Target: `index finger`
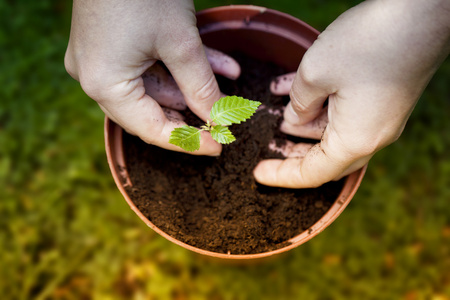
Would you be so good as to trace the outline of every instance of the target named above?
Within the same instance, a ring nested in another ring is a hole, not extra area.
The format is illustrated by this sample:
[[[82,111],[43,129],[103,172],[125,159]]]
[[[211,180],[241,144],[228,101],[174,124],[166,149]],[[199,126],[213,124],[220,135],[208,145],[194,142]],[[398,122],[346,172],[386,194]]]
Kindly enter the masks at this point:
[[[199,117],[205,121],[209,118],[209,114],[213,104],[222,96],[217,82],[211,66],[207,58],[204,47],[197,32],[192,36],[187,35],[187,40],[179,46],[173,48],[171,53],[166,53],[167,57],[163,57],[162,60],[167,67],[185,98],[187,106]]]

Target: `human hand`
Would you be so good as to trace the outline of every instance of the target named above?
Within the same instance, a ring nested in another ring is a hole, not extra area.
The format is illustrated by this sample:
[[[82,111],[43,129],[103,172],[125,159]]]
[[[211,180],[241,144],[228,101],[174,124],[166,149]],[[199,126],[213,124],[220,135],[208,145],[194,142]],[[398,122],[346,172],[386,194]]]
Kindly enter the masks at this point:
[[[293,188],[317,187],[331,180],[336,180],[364,166],[377,151],[395,141],[403,130],[407,120],[423,90],[441,62],[450,50],[450,20],[449,16],[450,2],[441,0],[425,1],[398,0],[394,1],[366,1],[344,13],[323,32],[304,56],[290,90],[291,101],[285,109],[282,130],[290,134],[301,136],[308,132],[311,138],[319,138],[316,132],[324,130],[319,142],[301,155],[290,155],[284,160],[264,160],[254,170],[255,179],[262,184]],[[287,92],[283,85],[278,88],[279,93]],[[323,104],[328,97],[328,106],[324,108]]]
[[[201,119],[206,120],[212,106],[221,96],[212,68],[217,72],[232,79],[238,78],[240,71],[239,64],[217,51],[203,47],[196,25],[195,12],[192,0],[138,0],[130,2],[119,0],[74,0],[71,34],[65,58],[65,65],[68,72],[72,77],[79,81],[86,94],[96,101],[107,116],[130,133],[138,136],[146,142],[171,150],[183,151],[178,147],[168,143],[171,130],[184,125],[179,114],[168,109],[183,109],[187,106]],[[216,142],[206,133],[202,138],[200,150],[194,153],[200,155],[218,155],[221,151],[221,145]],[[162,61],[173,77],[167,75],[157,61]]]

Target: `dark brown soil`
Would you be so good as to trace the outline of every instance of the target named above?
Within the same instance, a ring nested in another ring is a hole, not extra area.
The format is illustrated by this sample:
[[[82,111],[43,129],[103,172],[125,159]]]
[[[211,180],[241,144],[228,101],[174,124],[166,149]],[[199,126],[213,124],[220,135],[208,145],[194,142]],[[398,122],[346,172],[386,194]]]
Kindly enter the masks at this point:
[[[218,77],[221,90],[227,94],[241,96],[262,102],[266,108],[259,111],[247,122],[229,127],[237,139],[234,143],[224,146],[222,155],[216,158],[195,156],[168,151],[146,144],[136,137],[124,133],[124,145],[127,168],[133,186],[126,191],[143,214],[160,229],[179,240],[199,248],[221,253],[242,254],[262,253],[282,247],[289,243],[288,240],[306,230],[322,217],[336,199],[343,185],[343,181],[329,183],[317,189],[304,189],[296,190],[266,187],[256,183],[252,174],[253,169],[260,160],[280,156],[268,149],[269,141],[275,140],[282,145],[287,136],[277,131],[281,116],[269,113],[269,109],[277,111],[285,104],[286,98],[272,96],[268,88],[270,81],[274,76],[283,74],[283,70],[269,64],[236,56],[241,64],[243,72],[239,80],[234,82]],[[188,119],[193,115],[187,112]],[[195,125],[192,120],[187,123]]]

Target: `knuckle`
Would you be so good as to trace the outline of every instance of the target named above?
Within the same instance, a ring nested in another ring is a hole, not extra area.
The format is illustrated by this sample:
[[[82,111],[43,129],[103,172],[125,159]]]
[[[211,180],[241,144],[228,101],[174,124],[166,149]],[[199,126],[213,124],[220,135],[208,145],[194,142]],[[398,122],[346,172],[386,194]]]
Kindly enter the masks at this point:
[[[64,57],[64,64],[66,71],[70,76],[76,80],[78,80],[77,72],[71,55],[69,50],[67,50]]]
[[[196,101],[201,103],[210,101],[211,99],[215,98],[215,95],[220,92],[219,91],[217,81],[216,81],[214,76],[213,75],[208,78],[208,79],[200,88],[194,91],[194,96],[193,94],[195,101]]]
[[[85,93],[92,98],[97,99],[101,90],[99,86],[100,83],[101,85],[101,82],[98,75],[90,73],[91,74],[87,74],[84,72],[82,72],[79,77],[80,84]]]
[[[318,69],[311,60],[307,58],[307,54],[305,54],[305,58],[302,61],[299,67],[298,71],[298,75],[305,85],[312,86],[313,86],[317,85],[320,79],[319,72],[318,74]]]
[[[105,79],[104,73],[98,70],[94,71],[88,69],[86,70],[80,71],[79,76],[79,81],[82,88],[85,93],[90,97],[98,102],[100,102],[104,99],[108,97],[107,93],[109,89],[105,88]]]
[[[106,68],[102,68],[100,63],[93,64],[89,64],[86,60],[81,58],[69,45],[64,57],[64,65],[67,72],[70,76],[79,82],[81,87],[86,94],[91,98],[99,102],[106,97],[105,92],[107,91],[106,87],[107,83],[107,79],[111,76],[111,73],[106,70]]]
[[[308,111],[308,106],[303,103],[301,97],[298,96],[298,93],[296,89],[291,89],[290,93],[291,105],[295,112],[300,113],[304,113]]]

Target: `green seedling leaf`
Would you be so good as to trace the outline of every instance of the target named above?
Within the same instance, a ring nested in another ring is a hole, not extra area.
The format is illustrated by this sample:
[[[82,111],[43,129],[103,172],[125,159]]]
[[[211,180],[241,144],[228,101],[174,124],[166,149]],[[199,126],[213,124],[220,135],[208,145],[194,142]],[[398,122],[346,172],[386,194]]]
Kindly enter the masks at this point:
[[[210,116],[213,122],[219,125],[226,125],[239,124],[244,121],[250,118],[255,112],[258,106],[262,104],[258,101],[254,101],[246,99],[242,97],[234,96],[226,96],[215,102],[210,112]]]
[[[184,125],[183,127],[176,128],[172,131],[169,139],[169,143],[173,144],[180,147],[185,150],[191,152],[198,150],[200,147],[200,135],[201,131],[193,126]]]
[[[216,125],[215,127],[214,125],[210,131],[210,133],[214,140],[222,144],[229,144],[236,140],[236,139],[228,128],[220,125]]]
[[[185,125],[172,131],[169,139],[169,143],[176,145],[187,151],[192,152],[198,150],[200,147],[200,139],[201,131],[209,131],[214,140],[222,144],[229,144],[236,140],[236,139],[231,132],[226,126],[243,122],[250,118],[255,112],[261,103],[257,101],[253,101],[236,96],[227,96],[220,99],[214,104],[210,113],[211,120],[207,120],[207,123],[199,129],[192,126]]]

